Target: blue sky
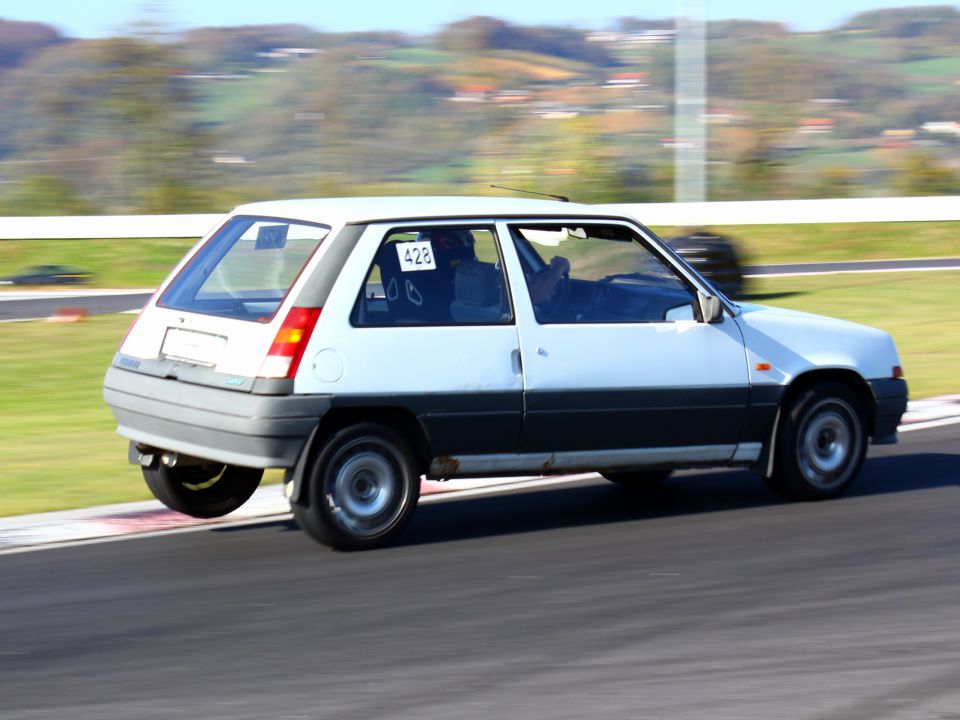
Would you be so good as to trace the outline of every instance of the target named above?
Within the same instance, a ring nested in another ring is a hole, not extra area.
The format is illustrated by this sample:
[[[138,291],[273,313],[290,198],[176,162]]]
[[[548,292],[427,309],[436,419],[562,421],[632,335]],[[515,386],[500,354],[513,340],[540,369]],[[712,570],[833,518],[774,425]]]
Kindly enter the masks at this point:
[[[120,33],[140,19],[153,16],[176,30],[200,26],[224,26],[267,23],[299,23],[326,31],[397,30],[413,34],[429,34],[448,23],[475,15],[489,15],[522,24],[572,25],[594,28],[608,27],[618,17],[661,18],[675,16],[677,7],[705,7],[709,19],[743,18],[784,22],[793,30],[817,30],[836,26],[861,11],[887,7],[958,4],[933,0],[819,0],[786,3],[775,0],[681,0],[652,2],[648,0],[591,0],[587,2],[566,2],[559,0],[379,0],[272,0],[253,3],[242,0],[154,0],[142,3],[125,0],[30,0],[0,9],[0,19],[33,20],[52,24],[64,34],[75,37],[99,37]]]

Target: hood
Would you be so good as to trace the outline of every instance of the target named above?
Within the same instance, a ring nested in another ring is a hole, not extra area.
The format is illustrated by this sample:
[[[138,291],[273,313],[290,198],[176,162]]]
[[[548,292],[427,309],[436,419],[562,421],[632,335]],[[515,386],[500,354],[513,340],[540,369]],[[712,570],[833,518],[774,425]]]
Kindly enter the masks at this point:
[[[901,364],[892,337],[883,330],[853,322],[800,311],[743,303],[738,303],[741,311],[736,320],[744,335],[751,369],[759,362],[770,363],[781,381],[798,375],[812,368],[834,368],[855,370],[866,379],[890,378],[894,367]]]

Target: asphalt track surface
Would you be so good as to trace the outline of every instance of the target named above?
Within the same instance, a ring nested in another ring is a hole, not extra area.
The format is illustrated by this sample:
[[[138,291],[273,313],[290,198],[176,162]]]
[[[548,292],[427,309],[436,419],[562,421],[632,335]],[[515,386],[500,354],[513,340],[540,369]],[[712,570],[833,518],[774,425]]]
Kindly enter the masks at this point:
[[[111,291],[104,291],[104,295],[82,295],[67,297],[41,297],[3,300],[3,293],[0,293],[0,322],[18,320],[45,319],[66,308],[81,308],[91,315],[104,314],[139,310],[151,296],[150,292],[131,294],[109,294]]]
[[[601,480],[421,506],[400,545],[377,551],[348,555],[323,549],[286,521],[0,556],[0,719],[52,718],[369,719],[614,718],[730,718],[863,720],[958,717],[960,702],[960,425],[902,433],[900,445],[874,447],[852,494],[832,502],[783,503],[756,478],[741,471],[687,473],[658,488],[633,494]]]
[[[90,315],[138,310],[150,298],[151,292],[115,295],[104,289],[103,295],[82,295],[66,298],[41,298],[5,299],[0,291],[0,322],[33,319],[44,319],[65,308],[82,308]],[[827,274],[870,272],[890,272],[910,270],[937,270],[960,269],[960,258],[941,258],[937,259],[864,261],[821,263],[805,263],[782,265],[746,266],[742,269],[748,277],[782,275]]]

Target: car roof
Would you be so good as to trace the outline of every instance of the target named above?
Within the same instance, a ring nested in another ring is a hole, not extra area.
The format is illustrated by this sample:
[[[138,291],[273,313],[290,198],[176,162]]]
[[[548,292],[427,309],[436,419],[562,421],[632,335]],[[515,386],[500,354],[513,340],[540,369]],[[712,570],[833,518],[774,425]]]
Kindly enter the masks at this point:
[[[552,200],[505,197],[463,196],[394,196],[390,197],[363,197],[304,199],[259,202],[242,205],[234,209],[233,215],[255,215],[296,219],[324,224],[427,219],[451,219],[481,217],[577,217],[622,218],[622,214],[607,208]]]

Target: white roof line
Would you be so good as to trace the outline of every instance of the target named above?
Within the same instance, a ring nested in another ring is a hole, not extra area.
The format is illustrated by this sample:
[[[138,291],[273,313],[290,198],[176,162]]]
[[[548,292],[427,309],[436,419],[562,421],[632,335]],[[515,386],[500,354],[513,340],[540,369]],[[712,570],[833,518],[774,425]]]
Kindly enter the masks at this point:
[[[480,217],[498,217],[524,215],[533,216],[588,216],[607,217],[621,215],[617,211],[604,207],[561,202],[554,200],[505,197],[417,196],[398,196],[394,197],[362,197],[266,201],[237,206],[232,214],[251,214],[274,215],[328,223],[335,221],[345,223],[404,220]]]

